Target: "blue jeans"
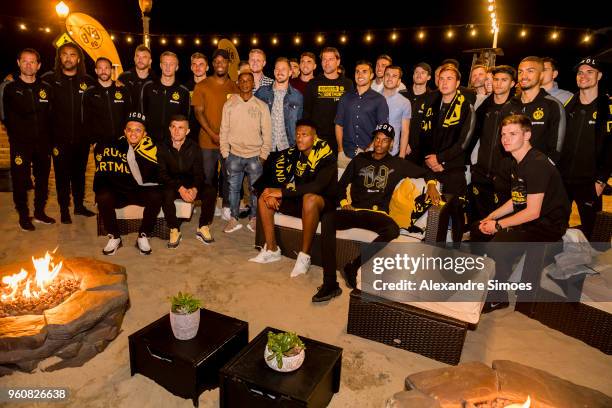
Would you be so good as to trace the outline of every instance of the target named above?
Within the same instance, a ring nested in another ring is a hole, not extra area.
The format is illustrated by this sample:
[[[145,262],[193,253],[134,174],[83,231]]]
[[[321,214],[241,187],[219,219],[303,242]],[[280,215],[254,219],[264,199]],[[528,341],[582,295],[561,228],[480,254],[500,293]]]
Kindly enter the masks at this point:
[[[258,178],[263,174],[263,166],[258,156],[247,158],[236,156],[230,153],[225,162],[225,167],[229,188],[229,201],[232,217],[237,219],[239,215],[240,192],[244,175],[246,174],[249,184],[251,193],[250,198],[250,218],[256,217],[257,211],[257,198],[253,191],[253,185]]]

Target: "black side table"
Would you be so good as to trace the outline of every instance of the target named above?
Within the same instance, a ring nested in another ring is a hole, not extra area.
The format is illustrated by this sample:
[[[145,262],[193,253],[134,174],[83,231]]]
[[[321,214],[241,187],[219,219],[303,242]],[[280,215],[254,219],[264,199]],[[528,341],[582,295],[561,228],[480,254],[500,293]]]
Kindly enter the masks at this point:
[[[144,328],[129,336],[129,348],[131,375],[139,373],[150,378],[175,395],[192,400],[197,408],[199,395],[204,391],[216,388],[219,384],[219,369],[238,353],[248,342],[248,323],[240,320],[201,308],[200,324],[197,336],[190,340],[178,340],[173,335],[168,314]]]
[[[296,407],[321,408],[327,406],[334,394],[339,391],[341,372],[342,348],[320,342],[300,336],[306,347],[304,364],[297,370],[289,373],[277,372],[268,367],[264,359],[264,351],[267,341],[267,331],[279,332],[280,330],[268,327],[256,337],[233,359],[220,370],[220,407],[225,408],[260,408],[281,407],[285,408]]]

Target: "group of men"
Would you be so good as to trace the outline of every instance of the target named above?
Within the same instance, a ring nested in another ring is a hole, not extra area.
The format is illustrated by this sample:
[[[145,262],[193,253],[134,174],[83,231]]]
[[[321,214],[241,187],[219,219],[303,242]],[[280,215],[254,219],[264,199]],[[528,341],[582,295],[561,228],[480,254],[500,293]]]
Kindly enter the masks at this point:
[[[319,56],[322,73],[316,77],[317,56],[305,51],[297,62],[281,57],[274,62],[274,79],[265,76],[266,56],[263,50],[251,49],[248,61],[241,63],[237,82],[229,78],[229,53],[218,48],[211,57],[212,74],[207,76],[208,60],[201,52],[191,55],[192,80],[183,86],[177,82],[178,57],[168,50],[160,55],[161,77],[153,73],[151,51],[142,45],[135,48],[134,67],[112,82],[110,60],[101,57],[95,62],[96,82],[84,73],[82,52],[71,42],[58,48],[55,70],[39,79],[40,57],[34,49],[25,49],[18,56],[19,75],[2,85],[3,119],[9,133],[15,204],[23,230],[33,230],[26,199],[32,167],[35,180],[34,221],[54,223],[45,213],[50,160],[53,156],[62,222],[70,222],[69,193],[72,188],[75,214],[93,215],[83,204],[85,168],[90,145],[94,144],[96,167],[94,186],[99,213],[110,236],[103,254],[113,255],[122,244],[113,210],[133,202],[146,207],[136,245],[143,254],[152,253],[148,240],[160,207],[171,230],[168,247],[176,248],[182,238],[173,200],[203,202],[196,237],[206,244],[214,242],[210,230],[218,194],[222,200],[222,215],[227,222],[223,231],[229,234],[243,227],[239,220],[241,198],[250,203],[247,228],[254,232],[259,217],[267,243],[252,261],[266,263],[281,259],[274,235],[274,212],[280,212],[303,219],[303,244],[291,276],[303,274],[309,269],[312,240],[320,222],[322,227],[324,282],[312,299],[317,303],[340,295],[335,268],[335,231],[357,227],[377,232],[376,241],[391,242],[404,227],[388,215],[391,198],[397,184],[406,177],[426,179],[428,201],[437,205],[441,192],[449,197],[454,242],[461,242],[467,217],[472,239],[539,241],[560,239],[568,225],[570,198],[576,201],[585,235],[589,238],[610,172],[612,103],[597,87],[604,73],[598,60],[589,56],[576,65],[577,93],[572,95],[556,87],[557,67],[552,58],[524,57],[516,70],[508,65],[472,67],[468,87],[462,87],[458,61],[447,59],[434,71],[425,61],[415,65],[410,86],[403,83],[403,70],[387,55],[380,55],[375,62],[357,61],[353,81],[340,73],[340,54],[334,47],[324,47]],[[361,259],[357,258],[342,271],[348,285],[354,288]],[[427,87],[434,73],[435,89]]]

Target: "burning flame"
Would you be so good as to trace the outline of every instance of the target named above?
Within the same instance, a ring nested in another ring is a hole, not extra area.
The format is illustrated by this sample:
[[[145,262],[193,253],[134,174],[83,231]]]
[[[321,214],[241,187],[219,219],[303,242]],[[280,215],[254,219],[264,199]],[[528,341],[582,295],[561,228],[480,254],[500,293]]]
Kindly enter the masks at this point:
[[[52,254],[55,254],[57,248],[50,253],[47,251],[44,257],[38,258],[32,257],[32,261],[35,269],[35,275],[32,277],[27,271],[22,268],[19,273],[3,277],[1,282],[4,284],[3,291],[10,291],[10,293],[1,295],[2,301],[11,300],[15,300],[19,295],[25,298],[39,298],[41,294],[47,293],[46,287],[57,277],[63,265],[62,261],[55,265]],[[21,290],[20,294],[18,292]]]
[[[528,396],[526,401],[525,402],[521,404],[522,403],[512,404],[505,407],[507,408],[530,408],[530,402],[531,404],[530,397],[531,396]]]

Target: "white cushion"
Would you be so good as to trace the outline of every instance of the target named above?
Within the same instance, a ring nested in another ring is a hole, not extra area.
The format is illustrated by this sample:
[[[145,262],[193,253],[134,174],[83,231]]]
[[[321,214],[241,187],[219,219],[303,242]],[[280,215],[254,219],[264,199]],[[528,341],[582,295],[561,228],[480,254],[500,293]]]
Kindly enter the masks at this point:
[[[142,219],[143,217],[144,207],[136,205],[129,205],[122,208],[115,209],[117,219]],[[185,202],[180,199],[174,201],[176,209],[176,214],[177,218],[190,219],[193,211],[193,204]],[[156,218],[164,218],[163,210],[161,210]]]

